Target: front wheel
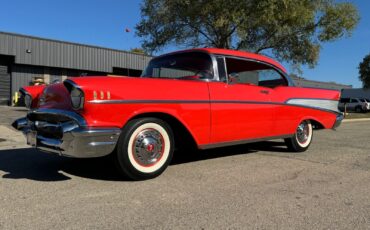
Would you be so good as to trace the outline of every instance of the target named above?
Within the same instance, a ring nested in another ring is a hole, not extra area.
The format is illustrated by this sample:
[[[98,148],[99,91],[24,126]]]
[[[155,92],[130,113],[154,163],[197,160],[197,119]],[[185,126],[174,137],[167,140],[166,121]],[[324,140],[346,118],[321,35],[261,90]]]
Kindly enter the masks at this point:
[[[307,150],[312,141],[313,135],[313,130],[311,122],[308,120],[304,120],[306,121],[303,121],[299,124],[293,137],[285,139],[285,142],[289,150],[295,152],[303,152]]]
[[[119,139],[116,154],[116,165],[118,166],[118,170],[125,176],[133,180],[142,180],[156,177],[162,173],[167,167],[172,159],[174,147],[174,140],[173,133],[170,126],[162,120],[155,118],[142,118],[138,119],[135,119],[131,121],[125,126]]]

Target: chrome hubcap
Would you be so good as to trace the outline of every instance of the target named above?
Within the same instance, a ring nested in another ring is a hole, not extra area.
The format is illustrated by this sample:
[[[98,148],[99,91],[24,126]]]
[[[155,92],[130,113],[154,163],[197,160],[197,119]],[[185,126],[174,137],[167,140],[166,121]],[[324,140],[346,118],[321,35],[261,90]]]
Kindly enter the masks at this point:
[[[298,126],[297,131],[297,139],[301,144],[305,144],[308,140],[310,133],[309,126],[307,122],[305,121],[303,122]]]
[[[146,129],[142,131],[135,137],[132,150],[134,157],[135,161],[139,164],[146,167],[151,166],[155,164],[160,160],[163,155],[165,143],[161,133],[154,129]]]

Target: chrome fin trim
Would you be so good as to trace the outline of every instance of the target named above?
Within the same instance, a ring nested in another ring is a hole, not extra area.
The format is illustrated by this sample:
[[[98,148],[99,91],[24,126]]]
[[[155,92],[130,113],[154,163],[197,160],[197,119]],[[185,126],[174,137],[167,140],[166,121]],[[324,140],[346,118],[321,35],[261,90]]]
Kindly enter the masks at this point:
[[[298,98],[294,98],[286,101],[286,104],[295,105],[313,108],[315,109],[319,109],[331,111],[335,112],[340,113],[339,109],[338,108],[339,101],[335,100],[323,99],[316,99]]]

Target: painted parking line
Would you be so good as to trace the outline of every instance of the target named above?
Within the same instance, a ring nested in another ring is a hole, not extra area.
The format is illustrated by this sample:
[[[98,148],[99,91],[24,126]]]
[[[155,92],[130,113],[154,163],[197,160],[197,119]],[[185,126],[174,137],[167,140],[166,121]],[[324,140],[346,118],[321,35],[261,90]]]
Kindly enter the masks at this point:
[[[366,121],[370,121],[370,118],[358,118],[356,119],[344,119],[343,122],[355,122]]]

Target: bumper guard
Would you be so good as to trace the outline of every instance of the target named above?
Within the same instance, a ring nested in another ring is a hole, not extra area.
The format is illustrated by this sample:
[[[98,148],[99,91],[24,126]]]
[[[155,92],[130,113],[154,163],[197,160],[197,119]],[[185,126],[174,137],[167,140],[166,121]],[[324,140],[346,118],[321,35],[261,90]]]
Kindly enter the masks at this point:
[[[332,128],[334,130],[340,126],[344,118],[344,115],[341,113],[337,115],[336,120]]]
[[[79,158],[101,157],[110,154],[114,150],[121,132],[121,129],[114,127],[95,128],[87,126],[85,119],[76,113],[68,111],[52,109],[39,109],[28,113],[27,117],[16,120],[12,125],[15,128],[23,132],[27,139],[27,144],[46,152],[56,153],[60,155]]]

